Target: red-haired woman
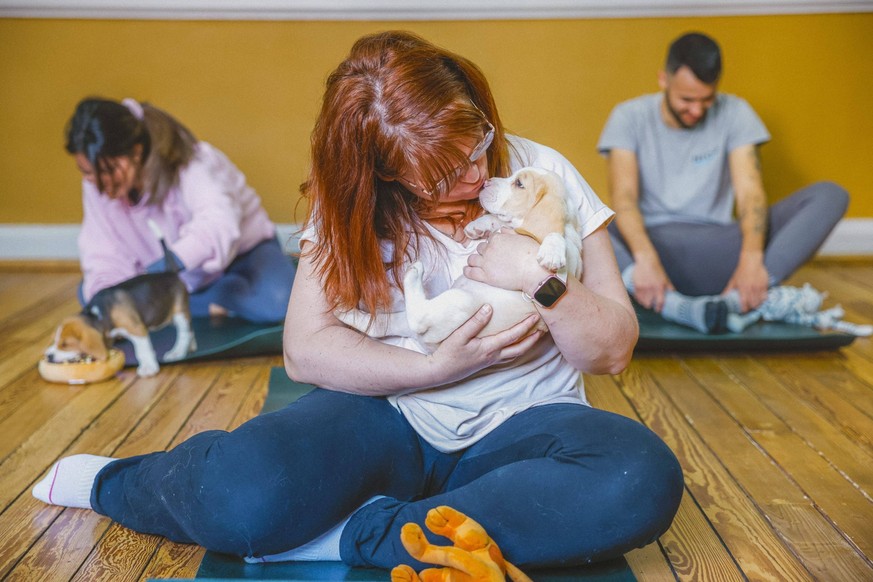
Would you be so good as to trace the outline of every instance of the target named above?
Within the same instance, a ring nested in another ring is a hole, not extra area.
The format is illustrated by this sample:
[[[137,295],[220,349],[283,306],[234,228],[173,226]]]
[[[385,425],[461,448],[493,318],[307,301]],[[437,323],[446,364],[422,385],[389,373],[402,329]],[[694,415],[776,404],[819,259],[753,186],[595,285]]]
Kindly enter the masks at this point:
[[[51,502],[92,508],[131,528],[259,561],[316,559],[383,567],[411,561],[400,543],[400,527],[409,521],[422,523],[428,509],[449,504],[483,524],[512,562],[527,566],[570,565],[611,558],[652,541],[669,527],[682,495],[682,474],[674,455],[656,435],[638,423],[587,405],[580,373],[619,373],[628,363],[639,330],[618,272],[605,227],[612,215],[573,167],[554,150],[504,133],[486,78],[471,62],[408,33],[389,32],[361,38],[328,81],[324,102],[312,138],[312,171],[303,189],[313,204],[286,321],[286,369],[292,378],[321,386],[283,410],[257,417],[231,433],[216,431],[199,434],[171,451],[118,460],[83,455],[62,460],[33,493],[45,501],[62,489],[67,497]],[[547,274],[536,262],[537,242],[508,230],[481,241],[465,239],[463,225],[482,212],[476,199],[485,180],[530,164],[553,170],[562,176],[584,240],[582,280],[567,280],[565,291],[537,306],[538,314],[498,334],[477,338],[491,314],[486,305],[428,356],[414,338],[372,339],[339,323],[333,311],[357,306],[370,312],[403,310],[398,280],[411,260],[424,263],[427,288],[438,293],[459,274],[531,295]],[[548,325],[549,334],[532,331],[539,317]]]

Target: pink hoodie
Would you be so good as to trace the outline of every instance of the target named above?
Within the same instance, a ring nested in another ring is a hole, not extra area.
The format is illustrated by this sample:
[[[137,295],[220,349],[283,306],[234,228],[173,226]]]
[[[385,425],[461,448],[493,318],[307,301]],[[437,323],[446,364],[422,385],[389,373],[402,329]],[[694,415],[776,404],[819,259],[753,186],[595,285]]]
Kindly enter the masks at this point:
[[[113,200],[101,194],[94,185],[83,180],[83,197],[84,219],[78,242],[81,266],[84,276],[83,292],[86,302],[98,291],[145,272],[146,267],[163,257],[160,245],[146,222],[150,217],[162,230],[170,248],[186,267],[181,276],[190,290],[197,290],[218,278],[235,258],[265,240],[275,236],[275,227],[268,217],[256,192],[246,184],[245,177],[222,152],[204,142],[197,142],[193,159],[180,172],[178,185],[170,190],[162,206],[147,205],[144,200],[132,208],[125,201]]]

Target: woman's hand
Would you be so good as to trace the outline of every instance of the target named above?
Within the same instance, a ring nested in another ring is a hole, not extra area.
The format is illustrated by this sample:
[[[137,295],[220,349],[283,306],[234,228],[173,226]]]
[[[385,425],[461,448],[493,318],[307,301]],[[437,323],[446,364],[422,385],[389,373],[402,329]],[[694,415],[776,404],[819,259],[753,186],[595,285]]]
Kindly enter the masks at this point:
[[[512,360],[528,351],[542,336],[544,332],[539,329],[534,329],[540,319],[539,315],[533,314],[508,329],[492,335],[477,337],[478,333],[487,325],[493,314],[492,307],[486,303],[471,318],[449,335],[429,357],[429,364],[433,366],[431,380],[436,386],[460,380],[487,367]]]
[[[493,335],[476,337],[491,319],[491,307],[486,305],[446,338],[435,352],[429,355],[369,338],[341,323],[334,315],[324,296],[322,284],[310,256],[304,252],[299,263],[291,295],[284,333],[285,368],[288,374],[294,380],[344,392],[377,396],[407,393],[431,388],[460,380],[491,365],[511,360],[526,352],[544,333],[533,330],[540,317],[534,314],[508,329]]]
[[[468,265],[463,272],[468,278],[508,290],[523,290],[531,288],[548,275],[548,271],[540,266],[536,258],[540,244],[533,238],[518,234],[513,229],[504,228],[492,234],[484,241],[477,246],[477,252],[468,257]]]

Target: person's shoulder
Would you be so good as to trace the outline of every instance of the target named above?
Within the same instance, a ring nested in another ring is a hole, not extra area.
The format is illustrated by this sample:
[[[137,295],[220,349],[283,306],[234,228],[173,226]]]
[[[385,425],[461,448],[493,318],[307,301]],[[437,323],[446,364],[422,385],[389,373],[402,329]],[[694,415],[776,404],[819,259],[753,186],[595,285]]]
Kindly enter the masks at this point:
[[[660,101],[662,97],[660,93],[651,93],[632,98],[621,102],[614,107],[611,112],[604,128],[604,136],[609,136],[610,140],[617,136],[616,132],[630,131],[647,126],[659,117]]]
[[[717,110],[730,114],[740,111],[755,111],[746,99],[737,95],[728,93],[718,93],[716,97],[716,105]]]
[[[625,100],[617,104],[614,108],[614,112],[618,112],[628,114],[637,114],[647,112],[653,108],[657,108],[661,95],[660,93],[649,93]]]
[[[658,121],[661,94],[646,94],[621,102],[613,108],[605,123],[597,144],[598,151],[604,155],[614,148],[637,150],[640,137],[646,133],[648,128]]]
[[[238,169],[222,150],[205,141],[198,141],[194,144],[192,157],[186,166],[182,171],[186,172],[196,173],[200,170],[214,173],[222,170],[237,173]]]
[[[760,116],[744,98],[731,94],[719,94],[717,98],[716,109],[713,119],[713,126],[728,132],[731,137],[732,143],[731,148],[748,143],[763,144],[770,140],[770,134]]]
[[[506,134],[506,139],[509,146],[511,158],[511,169],[514,171],[525,166],[534,166],[549,169],[553,169],[566,163],[568,163],[565,157],[553,148],[523,137],[516,135]]]
[[[224,154],[219,149],[207,142],[203,141],[197,141],[193,147],[193,151],[192,160],[203,161],[213,159],[217,157],[224,157]]]
[[[575,200],[586,198],[590,200],[599,200],[594,191],[575,167],[565,156],[555,149],[526,138],[514,135],[506,135],[510,146],[511,160],[510,171],[515,172],[523,167],[530,166],[552,171],[559,175],[568,188],[568,195]]]

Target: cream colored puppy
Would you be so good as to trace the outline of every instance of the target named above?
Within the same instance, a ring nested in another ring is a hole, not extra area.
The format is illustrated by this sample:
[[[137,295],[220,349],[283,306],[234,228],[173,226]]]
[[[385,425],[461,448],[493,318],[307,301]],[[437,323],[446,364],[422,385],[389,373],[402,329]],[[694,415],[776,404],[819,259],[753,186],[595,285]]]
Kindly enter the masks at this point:
[[[537,240],[541,244],[537,258],[541,266],[554,272],[565,269],[577,277],[581,275],[581,239],[578,233],[578,221],[575,213],[569,213],[562,179],[555,172],[526,166],[507,178],[493,178],[488,180],[479,196],[481,205],[490,213],[469,224],[464,231],[472,238],[479,238],[506,225]]]
[[[537,260],[543,267],[564,276],[580,277],[582,270],[581,252],[582,244],[575,215],[568,210],[563,182],[558,175],[550,171],[527,167],[506,178],[489,178],[480,194],[480,203],[489,213],[470,223],[464,231],[471,238],[480,238],[503,227],[510,227],[537,240],[540,244]],[[486,303],[493,306],[493,315],[488,325],[480,332],[480,336],[494,334],[519,322],[535,310],[534,304],[524,299],[521,293],[491,286],[462,276],[455,280],[451,288],[432,298],[426,297],[422,280],[424,276],[421,262],[411,264],[404,277],[405,313],[382,313],[371,319],[369,314],[359,310],[336,312],[337,317],[346,324],[373,337],[398,336],[420,338],[431,351]]]

